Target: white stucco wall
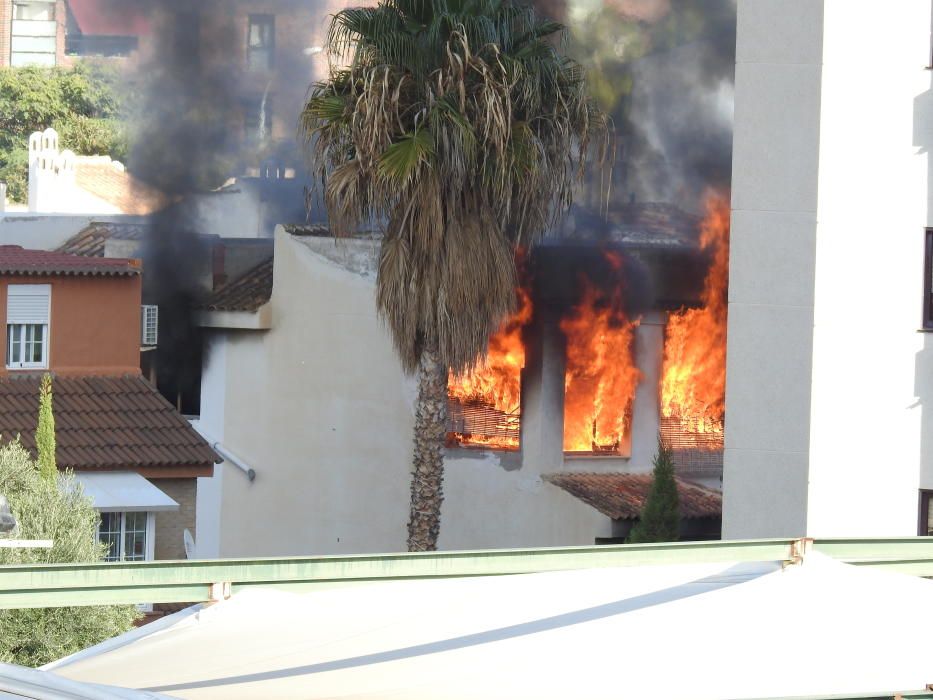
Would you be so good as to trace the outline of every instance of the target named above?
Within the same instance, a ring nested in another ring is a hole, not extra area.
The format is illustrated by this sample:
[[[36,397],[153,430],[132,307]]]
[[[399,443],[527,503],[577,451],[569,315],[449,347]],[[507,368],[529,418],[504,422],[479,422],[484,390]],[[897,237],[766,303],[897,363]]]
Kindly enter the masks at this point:
[[[920,333],[924,225],[931,225],[927,149],[933,129],[930,105],[930,1],[920,0],[880,4],[869,0],[740,0],[737,50],[724,491],[723,537],[907,535],[916,534],[918,488],[933,485],[933,459],[923,426],[933,425],[928,404],[933,388],[933,364],[926,349],[929,335]]]
[[[0,245],[19,245],[30,249],[51,250],[60,246],[71,237],[78,233],[93,221],[109,221],[131,223],[145,223],[145,217],[125,216],[95,216],[84,214],[45,214],[11,211],[0,214]]]
[[[269,330],[215,330],[204,374],[201,426],[258,472],[254,482],[226,464],[217,471],[222,478],[211,487],[199,486],[199,540],[199,556],[244,556],[341,553],[405,550],[415,381],[402,373],[387,334],[375,313],[373,275],[363,275],[365,258],[375,256],[374,244],[364,241],[306,240],[276,231],[273,296],[267,308],[272,323]],[[529,437],[526,458],[453,450],[447,460],[440,548],[460,548],[592,544],[596,536],[610,535],[610,519],[540,478],[542,473],[559,470],[562,464],[530,457],[550,438],[541,430],[537,439]],[[209,549],[212,533],[211,518],[216,522],[216,549]]]

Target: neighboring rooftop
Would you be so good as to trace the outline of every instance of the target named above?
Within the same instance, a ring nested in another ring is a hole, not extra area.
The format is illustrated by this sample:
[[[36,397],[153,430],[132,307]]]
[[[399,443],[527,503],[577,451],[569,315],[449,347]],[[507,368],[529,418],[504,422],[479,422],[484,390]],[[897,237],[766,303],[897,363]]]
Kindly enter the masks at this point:
[[[613,519],[629,520],[639,518],[645,503],[653,478],[652,474],[608,473],[584,473],[564,472],[543,476],[545,480],[559,487]],[[681,518],[705,518],[722,517],[722,494],[675,477],[679,499]]]
[[[271,297],[273,282],[273,259],[269,258],[257,265],[240,276],[230,281],[207,298],[201,306],[204,310],[213,311],[255,311],[268,302]]]
[[[157,470],[160,476],[170,476],[173,469],[197,470],[199,475],[210,476],[213,463],[219,460],[207,443],[175,409],[147,380],[136,374],[119,377],[55,377],[52,384],[56,432],[56,454],[58,467],[79,470]],[[0,378],[0,438],[10,441],[19,436],[24,447],[35,453],[35,432],[37,422],[40,375]]]
[[[0,274],[35,275],[108,276],[129,276],[141,274],[141,267],[138,261],[120,258],[91,258],[59,252],[26,249],[15,245],[0,245]]]
[[[118,208],[125,215],[148,215],[163,209],[173,202],[172,198],[126,171],[123,165],[105,156],[78,156],[75,161],[75,184],[81,189]]]
[[[146,224],[139,224],[108,222],[91,222],[90,224],[62,244],[57,250],[58,252],[91,257],[105,257],[105,243],[110,239],[139,241],[144,239],[150,227]]]

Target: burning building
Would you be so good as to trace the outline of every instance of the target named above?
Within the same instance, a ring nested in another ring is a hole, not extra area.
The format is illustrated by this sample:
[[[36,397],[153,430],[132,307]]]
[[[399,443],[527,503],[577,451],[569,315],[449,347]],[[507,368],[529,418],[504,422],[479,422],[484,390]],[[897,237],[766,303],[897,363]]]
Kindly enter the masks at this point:
[[[619,214],[619,223],[588,240],[552,238],[526,261],[516,312],[490,342],[488,358],[469,374],[449,377],[449,447],[533,453],[521,420],[534,396],[540,404],[537,417],[552,416],[545,430],[549,448],[535,457],[556,468],[613,468],[639,472],[649,470],[658,434],[672,448],[679,474],[718,486],[722,465],[725,370],[726,293],[728,274],[728,204],[721,196],[710,195],[705,216],[698,221],[669,206],[632,204]]]
[[[685,537],[716,536],[722,447],[722,400],[714,401],[716,382],[712,365],[691,364],[715,351],[724,334],[689,329],[713,319],[722,323],[721,308],[710,304],[717,262],[724,260],[725,229],[716,229],[718,202],[704,220],[665,205],[629,204],[601,232],[550,239],[525,259],[516,312],[491,343],[485,363],[467,376],[451,378],[440,548],[448,549],[586,544],[624,536],[647,486],[659,430],[677,438],[678,477],[685,496],[704,506],[687,511]],[[200,429],[231,455],[204,489],[198,513],[203,555],[240,556],[394,550],[404,546],[416,382],[402,371],[372,302],[379,239],[364,235],[336,240],[320,227],[277,228],[273,265],[227,283],[228,295],[199,316],[209,349],[202,382]],[[662,386],[688,382],[701,370],[710,391],[680,391],[669,420],[664,415]],[[674,346],[668,328],[687,327]]]

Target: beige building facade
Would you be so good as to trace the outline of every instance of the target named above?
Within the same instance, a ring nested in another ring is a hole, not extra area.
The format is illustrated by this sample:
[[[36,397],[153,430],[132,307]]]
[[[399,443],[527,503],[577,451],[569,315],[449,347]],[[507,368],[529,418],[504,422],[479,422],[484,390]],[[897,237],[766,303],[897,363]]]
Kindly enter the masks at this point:
[[[931,90],[931,3],[927,0],[881,3],[864,0],[739,0],[738,8],[724,481],[723,537],[732,538],[783,536],[905,536],[929,530],[929,513],[918,512],[925,490],[933,489],[933,353],[929,332],[929,235],[925,254],[925,227],[933,226],[930,147],[933,140],[933,100]]]

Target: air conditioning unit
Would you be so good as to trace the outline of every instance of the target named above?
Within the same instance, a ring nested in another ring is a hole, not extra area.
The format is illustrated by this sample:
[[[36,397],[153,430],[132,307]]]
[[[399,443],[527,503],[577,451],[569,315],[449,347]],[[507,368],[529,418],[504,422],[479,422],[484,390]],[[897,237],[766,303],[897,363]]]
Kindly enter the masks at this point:
[[[158,339],[158,306],[154,305],[141,305],[141,344],[144,346],[156,346]]]

